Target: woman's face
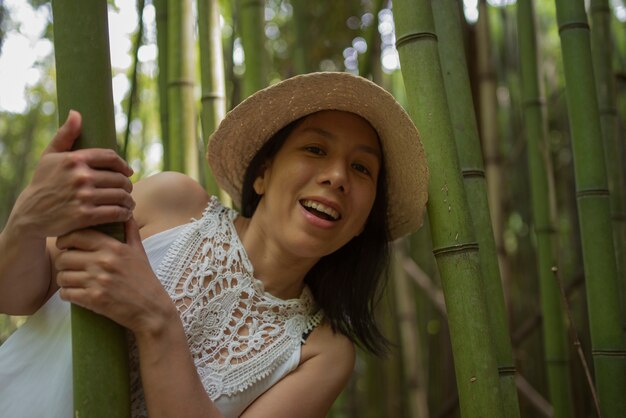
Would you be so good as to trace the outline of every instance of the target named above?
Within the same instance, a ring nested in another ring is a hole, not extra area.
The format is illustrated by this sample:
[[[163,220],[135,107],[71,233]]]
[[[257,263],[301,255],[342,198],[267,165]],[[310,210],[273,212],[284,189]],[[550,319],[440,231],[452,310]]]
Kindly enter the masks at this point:
[[[352,113],[337,111],[322,111],[306,117],[292,132],[271,162],[267,164],[261,174],[254,182],[254,190],[262,196],[254,215],[262,224],[267,235],[271,236],[287,250],[299,256],[317,258],[332,253],[344,245],[363,230],[376,196],[378,174],[381,166],[382,154],[376,132],[367,121]]]

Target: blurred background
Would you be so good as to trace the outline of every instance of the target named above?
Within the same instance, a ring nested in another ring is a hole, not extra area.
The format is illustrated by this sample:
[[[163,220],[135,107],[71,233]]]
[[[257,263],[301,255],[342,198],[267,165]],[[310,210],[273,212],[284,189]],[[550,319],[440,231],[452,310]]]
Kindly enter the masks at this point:
[[[385,0],[349,0],[335,1],[267,0],[257,4],[262,12],[255,22],[246,12],[251,0],[219,0],[219,60],[209,65],[223,70],[222,87],[210,87],[221,93],[213,121],[203,113],[211,96],[203,85],[201,32],[196,2],[191,2],[189,33],[193,40],[189,55],[192,98],[196,111],[191,117],[192,132],[185,145],[195,149],[197,162],[178,166],[168,156],[177,139],[162,133],[162,101],[159,89],[160,62],[158,44],[158,0],[109,0],[109,30],[115,120],[119,147],[135,171],[134,181],[165,169],[186,171],[215,193],[209,175],[203,174],[202,151],[217,118],[253,91],[295,74],[316,71],[347,71],[373,79],[407,105],[396,44],[392,2]],[[501,227],[494,227],[514,361],[518,373],[517,386],[522,417],[552,416],[546,375],[535,236],[533,232],[526,143],[523,124],[516,0],[458,1],[467,64],[481,137],[488,130],[495,133],[501,184],[496,198]],[[458,417],[460,413],[445,305],[430,241],[428,226],[398,244],[378,316],[392,344],[388,357],[378,359],[360,351],[352,381],[331,410],[330,417]],[[57,112],[51,3],[41,0],[0,0],[0,225],[4,225],[17,196],[28,182],[39,156],[65,116]],[[588,363],[592,365],[586,300],[563,69],[554,1],[535,1],[536,35],[539,40],[540,74],[545,86],[548,155],[552,163],[555,185],[557,256],[560,275],[571,313],[570,331],[576,331]],[[623,0],[610,0],[614,74],[621,156],[623,160],[626,111],[626,7]],[[596,417],[584,371],[571,343],[570,367],[574,417]],[[27,319],[0,315],[0,345]],[[490,99],[496,112],[487,114],[477,103]],[[481,97],[485,81],[494,85],[490,98]],[[246,48],[250,35],[260,44],[258,51]],[[479,58],[487,51],[488,81]]]

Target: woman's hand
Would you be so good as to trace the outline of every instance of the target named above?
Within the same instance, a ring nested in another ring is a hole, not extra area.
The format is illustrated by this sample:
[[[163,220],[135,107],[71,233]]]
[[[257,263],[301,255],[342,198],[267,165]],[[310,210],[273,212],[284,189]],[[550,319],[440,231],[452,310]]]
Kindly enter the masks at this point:
[[[168,321],[178,317],[175,307],[151,268],[140,238],[138,227],[133,218],[125,223],[126,243],[120,242],[100,232],[88,229],[72,232],[57,239],[57,247],[62,251],[56,260],[55,265],[58,271],[57,282],[61,288],[60,293],[61,298],[105,316],[126,327],[136,334],[159,333]]]
[[[74,230],[105,223],[123,222],[131,218],[134,203],[130,195],[132,184],[128,178],[133,172],[123,159],[112,150],[104,149],[89,149],[70,151],[75,139],[79,136],[81,127],[81,117],[78,112],[70,111],[67,120],[60,128],[44,152],[37,166],[32,180],[17,200],[12,213],[16,217],[12,220],[22,226],[19,230],[30,236],[41,238],[59,236]]]

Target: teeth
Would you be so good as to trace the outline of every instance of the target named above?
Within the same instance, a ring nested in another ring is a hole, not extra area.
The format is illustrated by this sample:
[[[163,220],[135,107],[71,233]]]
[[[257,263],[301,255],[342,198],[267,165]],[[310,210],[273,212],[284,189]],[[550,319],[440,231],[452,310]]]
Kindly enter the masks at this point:
[[[302,203],[305,207],[314,209],[318,211],[326,214],[335,220],[339,219],[340,214],[332,208],[315,201],[309,200],[303,200]]]

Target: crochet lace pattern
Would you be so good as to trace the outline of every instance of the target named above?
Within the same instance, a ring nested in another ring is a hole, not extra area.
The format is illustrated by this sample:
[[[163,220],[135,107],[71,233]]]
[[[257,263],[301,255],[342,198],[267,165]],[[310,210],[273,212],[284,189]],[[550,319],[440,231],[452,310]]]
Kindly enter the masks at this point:
[[[303,344],[303,337],[321,322],[324,313],[317,308],[309,288],[305,287],[299,299],[281,300],[264,291],[262,282],[253,276],[253,269],[233,223],[238,213],[222,206],[216,197],[212,197],[200,220],[193,220],[172,244],[156,273],[177,307],[186,333],[191,354],[205,389],[212,401],[223,395],[232,395],[243,391],[270,374]],[[133,394],[133,416],[142,416],[145,409],[137,367],[132,366],[131,387]],[[131,365],[136,366],[137,354],[135,348],[131,353]]]

